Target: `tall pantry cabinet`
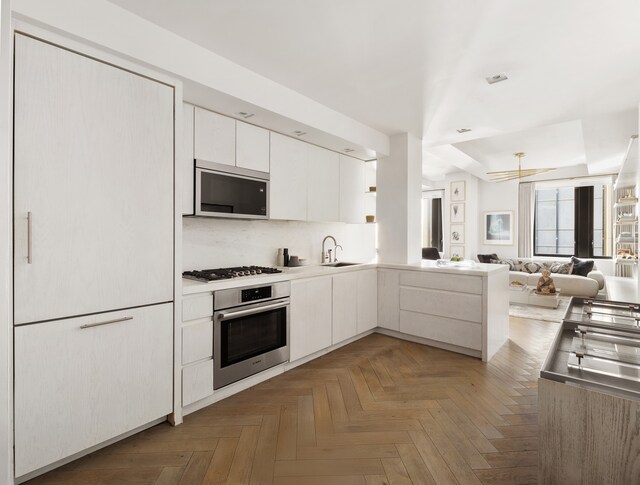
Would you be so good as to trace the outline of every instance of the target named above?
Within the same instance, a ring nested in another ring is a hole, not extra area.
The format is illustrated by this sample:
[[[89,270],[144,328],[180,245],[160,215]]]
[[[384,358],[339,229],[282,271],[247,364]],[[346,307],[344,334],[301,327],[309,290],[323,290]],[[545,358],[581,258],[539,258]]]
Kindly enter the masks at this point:
[[[14,181],[15,475],[20,477],[172,413],[173,362],[174,90],[172,86],[58,46],[16,32],[15,41]]]

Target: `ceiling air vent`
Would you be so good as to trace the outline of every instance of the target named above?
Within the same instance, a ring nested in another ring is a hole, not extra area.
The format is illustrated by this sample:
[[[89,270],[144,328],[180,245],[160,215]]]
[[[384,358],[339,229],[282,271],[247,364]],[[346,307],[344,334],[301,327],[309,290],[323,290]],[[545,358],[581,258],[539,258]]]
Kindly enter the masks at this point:
[[[306,135],[306,132],[305,132],[301,130],[296,130],[292,132],[294,133],[293,134],[299,137],[302,136]]]
[[[241,112],[237,112],[236,114],[241,117],[245,119],[247,119],[252,117],[255,115],[252,113],[250,113],[242,111]]]
[[[461,133],[466,133],[472,131],[471,129],[467,128],[456,129],[457,132],[463,134]]]
[[[351,148],[346,148],[342,150],[344,151],[342,152],[349,153],[354,152],[355,150]]]

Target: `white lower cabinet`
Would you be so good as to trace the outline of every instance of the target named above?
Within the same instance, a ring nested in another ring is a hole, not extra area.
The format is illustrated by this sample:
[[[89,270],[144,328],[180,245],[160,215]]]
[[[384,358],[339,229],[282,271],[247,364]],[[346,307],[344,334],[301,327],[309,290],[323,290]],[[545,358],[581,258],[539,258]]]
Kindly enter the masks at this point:
[[[357,292],[358,272],[350,272],[342,274],[333,277],[333,330],[332,343],[336,344],[354,336],[357,334]]]
[[[172,412],[173,374],[173,303],[158,305],[15,327],[15,474],[21,476],[139,427]]]
[[[182,405],[186,406],[200,400],[213,394],[213,378],[214,362],[212,358],[204,361],[193,364],[183,367],[182,374]]]
[[[213,319],[206,319],[201,321],[196,321],[182,326],[182,364],[185,365],[207,358],[211,358],[213,354]]]
[[[400,290],[400,271],[392,270],[378,269],[378,325],[383,328],[398,331],[400,330],[399,318],[400,312],[399,296]]]
[[[332,277],[319,277],[306,280],[295,280],[291,282],[290,311],[290,361],[295,361],[332,345]]]
[[[213,394],[213,371],[214,367],[213,354],[213,295],[210,291],[183,297],[182,306],[182,405],[186,406],[209,396]]]
[[[372,269],[370,270],[362,271],[355,273],[357,276],[357,332],[358,334],[376,327],[378,325],[377,321],[377,291],[378,285],[377,274],[377,270]]]

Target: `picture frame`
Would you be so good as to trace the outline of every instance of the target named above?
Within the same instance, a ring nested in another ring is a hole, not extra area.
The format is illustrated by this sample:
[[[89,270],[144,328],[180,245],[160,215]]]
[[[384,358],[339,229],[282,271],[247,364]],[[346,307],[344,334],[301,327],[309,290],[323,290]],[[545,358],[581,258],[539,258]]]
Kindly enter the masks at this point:
[[[457,256],[461,258],[465,258],[465,246],[463,245],[451,245],[450,248],[450,257]]]
[[[451,244],[457,245],[464,244],[465,240],[465,228],[464,224],[450,224],[450,240]]]
[[[465,203],[450,203],[450,224],[462,223],[466,222],[465,221]]]
[[[459,181],[454,181],[450,183],[450,202],[461,202],[466,200],[466,182],[463,180]]]
[[[488,245],[514,245],[514,211],[489,211],[483,213],[483,244]]]

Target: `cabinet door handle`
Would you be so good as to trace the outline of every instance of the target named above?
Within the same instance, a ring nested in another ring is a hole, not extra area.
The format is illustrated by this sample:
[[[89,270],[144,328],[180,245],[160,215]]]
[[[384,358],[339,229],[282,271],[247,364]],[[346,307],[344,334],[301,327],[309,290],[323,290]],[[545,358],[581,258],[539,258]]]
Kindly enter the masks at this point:
[[[124,317],[116,319],[115,319],[89,324],[85,324],[80,326],[80,329],[85,329],[104,325],[126,321],[131,320],[134,318],[132,317]]]
[[[28,264],[32,264],[32,221],[33,217],[32,216],[32,212],[29,211],[27,214],[27,232],[28,230],[27,237],[28,252],[27,255],[27,262]]]

